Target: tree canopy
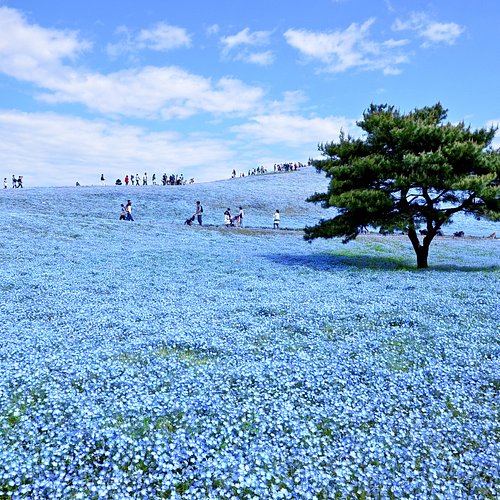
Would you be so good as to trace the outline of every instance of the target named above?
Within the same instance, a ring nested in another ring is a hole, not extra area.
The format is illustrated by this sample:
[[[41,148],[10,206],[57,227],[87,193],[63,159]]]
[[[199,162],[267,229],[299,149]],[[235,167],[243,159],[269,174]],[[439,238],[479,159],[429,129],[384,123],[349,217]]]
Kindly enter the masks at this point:
[[[357,124],[365,133],[360,139],[341,133],[338,141],[319,145],[323,158],[312,162],[318,171],[324,172],[330,180],[327,192],[312,195],[307,201],[319,203],[325,208],[337,207],[337,215],[305,229],[305,239],[342,237],[345,243],[355,238],[363,226],[380,227],[382,231],[400,230],[407,234],[415,251],[419,268],[427,268],[429,246],[442,227],[451,222],[454,214],[461,212],[477,217],[500,219],[500,154],[490,146],[497,130],[493,127],[473,130],[462,122],[455,124],[446,122],[447,112],[440,103],[404,114],[393,106],[372,104]]]

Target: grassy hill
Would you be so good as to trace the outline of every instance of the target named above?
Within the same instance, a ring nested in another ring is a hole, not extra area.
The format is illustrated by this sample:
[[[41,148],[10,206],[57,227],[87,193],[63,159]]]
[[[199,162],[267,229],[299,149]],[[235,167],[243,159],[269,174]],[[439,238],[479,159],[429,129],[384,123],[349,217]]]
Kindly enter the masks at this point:
[[[177,187],[100,187],[9,190],[1,193],[0,288],[0,498],[422,498],[497,497],[500,447],[498,431],[500,386],[498,339],[500,274],[497,240],[440,238],[431,249],[430,270],[417,271],[407,238],[369,235],[345,246],[336,240],[305,243],[300,231],[236,230],[221,228],[224,208],[244,206],[249,227],[270,228],[275,207],[282,210],[283,227],[298,229],[326,215],[323,210],[303,201],[313,191],[324,189],[325,179],[310,170]],[[207,228],[184,226],[197,198],[203,203]],[[118,222],[119,204],[132,198],[136,222]]]
[[[87,222],[114,222],[118,217],[120,204],[132,199],[136,221],[154,226],[158,224],[175,225],[181,223],[193,213],[196,199],[202,201],[205,210],[204,219],[207,225],[223,225],[223,213],[229,206],[236,215],[239,206],[243,206],[247,217],[246,225],[250,227],[272,228],[272,217],[276,208],[281,210],[283,228],[301,229],[306,225],[315,224],[319,219],[332,216],[333,210],[326,211],[319,206],[305,201],[307,197],[316,192],[324,192],[328,184],[327,179],[310,166],[299,171],[254,176],[181,186],[101,186],[54,188],[11,189],[0,192],[0,207],[4,213],[17,217],[30,216],[35,224],[38,219],[43,226],[46,217],[52,220],[59,217],[65,220],[69,218],[81,219]],[[444,227],[445,234],[452,235],[454,231],[463,230],[467,236],[486,236],[495,231],[500,234],[500,223],[478,220],[458,214],[453,225]]]

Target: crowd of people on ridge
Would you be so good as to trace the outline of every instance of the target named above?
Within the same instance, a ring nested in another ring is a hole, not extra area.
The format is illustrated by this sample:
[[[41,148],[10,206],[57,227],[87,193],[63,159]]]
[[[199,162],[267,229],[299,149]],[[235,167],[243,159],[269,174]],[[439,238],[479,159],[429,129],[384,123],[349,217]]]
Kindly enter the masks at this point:
[[[126,174],[123,180],[120,177],[115,180],[114,185],[148,186],[148,175],[146,171],[142,176],[139,174]],[[192,184],[195,182],[195,178],[184,179],[183,174],[171,174],[163,173],[160,181],[162,186],[171,185],[181,185]],[[306,166],[300,162],[290,163],[273,164],[273,173],[294,171]],[[267,168],[260,166],[248,171],[248,173],[242,172],[238,176],[242,177],[269,173]],[[23,175],[16,177],[13,173],[12,178],[12,188],[23,188]],[[151,178],[151,185],[159,185],[155,172]],[[107,184],[104,174],[101,174],[100,181],[103,186]],[[8,184],[7,177],[3,178],[3,188],[7,190]],[[237,177],[236,169],[233,169],[231,176],[233,178]],[[79,187],[81,184],[77,181],[75,186]]]
[[[273,173],[284,172],[296,171],[301,168],[307,166],[300,162],[288,163],[274,164],[273,169]],[[269,173],[268,169],[262,166],[250,169],[246,175],[245,172],[240,172],[238,176],[236,169],[232,169],[231,178],[242,177],[256,175],[265,174]],[[312,163],[309,160],[307,167]]]
[[[139,186],[148,186],[148,175],[146,171],[142,177],[140,174],[132,174],[130,175],[126,174],[123,181],[119,178],[115,179],[114,185]],[[195,182],[195,178],[190,178],[188,181],[184,179],[183,174],[178,175],[174,174],[168,175],[164,173],[161,179],[161,183],[163,186],[170,185],[180,185],[191,184]],[[152,174],[151,180],[151,184],[155,186],[158,185],[156,174]],[[102,186],[106,185],[106,180],[104,174],[102,174],[100,179]]]
[[[21,175],[17,177],[13,174],[12,177],[12,188],[23,188],[23,176]],[[7,190],[8,184],[7,179],[8,178],[4,177],[3,182],[3,188]]]

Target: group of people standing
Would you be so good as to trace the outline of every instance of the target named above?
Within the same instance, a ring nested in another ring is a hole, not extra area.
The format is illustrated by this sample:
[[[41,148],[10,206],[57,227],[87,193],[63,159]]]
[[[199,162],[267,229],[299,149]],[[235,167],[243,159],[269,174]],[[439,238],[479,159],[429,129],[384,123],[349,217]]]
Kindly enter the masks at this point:
[[[125,184],[127,186],[131,185],[134,186],[148,186],[148,175],[146,171],[143,176],[137,174],[125,175],[123,183],[120,178],[116,179],[115,185],[121,185]],[[183,175],[173,175],[168,176],[165,172],[162,177],[161,182],[163,186],[168,185],[183,185],[187,183],[184,179]],[[151,181],[154,186],[158,185],[157,181],[156,174],[152,174]],[[104,187],[106,184],[106,180],[104,174],[101,174],[100,182]],[[189,179],[189,185],[195,182],[194,178]]]
[[[125,185],[132,185],[141,186],[139,185],[148,186],[148,176],[145,171],[143,178],[138,174],[135,175],[133,174],[129,177],[128,173],[125,177],[124,180]],[[104,174],[101,174],[101,184],[105,186],[105,179]],[[115,185],[123,185],[122,181],[118,178],[115,182]],[[156,174],[153,174],[152,181],[153,185],[156,185]]]
[[[231,215],[231,209],[229,208],[228,207],[224,213],[224,223],[225,227],[235,226],[239,227],[243,227],[244,210],[240,205],[238,214],[234,216]]]
[[[243,221],[245,214],[243,209],[240,205],[238,213],[234,216],[231,215],[231,209],[228,207],[224,213],[224,223],[225,227],[243,227]],[[273,218],[273,229],[279,229],[280,225],[280,210],[276,208]]]
[[[300,162],[288,163],[274,164],[273,169],[274,173],[281,172],[285,172],[296,171],[305,166],[307,166]],[[266,174],[268,173],[268,169],[262,165],[262,166],[248,170],[248,174],[245,174],[245,172],[240,172],[238,177],[245,177],[245,175],[251,176],[253,175]],[[231,173],[231,178],[236,178],[238,175],[235,168]],[[308,167],[311,163],[309,160]]]
[[[127,174],[124,179],[125,185],[130,185],[128,184],[139,186],[141,185],[141,178],[139,174],[133,175],[132,173],[130,176]],[[147,187],[148,183],[148,174],[145,172],[142,178],[142,185]],[[156,185],[156,174],[153,174],[152,179],[153,186],[154,185]],[[121,180],[117,178],[117,184],[119,180],[119,184],[116,185],[121,185]]]
[[[13,173],[12,178],[12,188],[23,188],[23,176],[18,176],[16,179],[16,177]],[[3,182],[3,188],[6,189],[7,189],[7,179],[8,178],[4,177]]]

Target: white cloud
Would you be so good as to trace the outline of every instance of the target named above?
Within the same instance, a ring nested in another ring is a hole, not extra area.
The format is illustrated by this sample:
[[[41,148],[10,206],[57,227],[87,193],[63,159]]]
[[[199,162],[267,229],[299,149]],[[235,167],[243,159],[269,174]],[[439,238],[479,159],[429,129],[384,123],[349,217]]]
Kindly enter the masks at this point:
[[[383,42],[382,41],[382,45],[388,48],[392,48],[401,47],[406,45],[410,42],[406,39],[395,40],[393,39],[389,39]]]
[[[271,65],[274,61],[274,54],[272,51],[256,52],[247,52],[245,51],[235,55],[234,59],[245,62],[262,66],[267,66]]]
[[[34,84],[42,90],[38,97],[46,103],[80,103],[97,112],[128,116],[158,118],[185,117],[204,112],[219,114],[244,114],[254,110],[260,105],[264,94],[262,88],[249,86],[236,79],[222,78],[214,82],[209,78],[190,73],[177,67],[147,67],[104,74],[88,72],[66,64],[65,59],[76,56],[83,50],[88,48],[88,44],[78,40],[75,32],[60,32],[29,25],[16,10],[0,8],[0,71],[17,79]],[[157,25],[156,29],[141,33],[142,43],[160,48],[188,42],[188,38],[164,25]]]
[[[133,36],[129,29],[125,26],[121,26],[117,28],[115,33],[121,37],[119,42],[115,43],[108,43],[106,47],[106,52],[111,59],[115,59],[124,54],[134,54],[137,50],[136,44]]]
[[[121,26],[116,30],[116,34],[120,36],[120,40],[116,43],[107,45],[107,52],[109,56],[115,58],[123,54],[136,55],[142,50],[150,50],[163,52],[184,47],[190,47],[192,42],[191,37],[184,28],[170,25],[161,22],[148,29],[143,29],[137,34],[133,32],[125,26]]]
[[[213,180],[221,175],[207,170],[207,165],[220,165],[233,160],[233,153],[227,142],[206,136],[184,136],[175,132],[149,132],[139,127],[127,126],[100,120],[93,121],[54,114],[10,112],[2,111],[0,115],[0,162],[4,177],[13,175],[24,175],[26,185],[74,185],[77,180],[83,184],[97,184],[100,173],[104,172],[109,180],[123,177],[127,174],[147,171],[159,174],[165,172],[185,173],[185,177],[194,176],[199,180]],[[4,171],[6,165],[10,171]]]
[[[25,17],[15,10],[7,7],[0,7],[0,71],[15,78],[37,82],[56,80],[64,71],[62,61],[66,59],[73,59],[92,46],[88,42],[79,40],[76,31],[61,31],[46,29],[28,23]]]
[[[406,40],[387,40],[383,42],[377,42],[369,38],[369,31],[374,21],[373,17],[362,24],[352,23],[347,29],[330,32],[313,32],[305,30],[288,29],[284,34],[287,42],[308,58],[317,60],[323,63],[325,72],[342,72],[352,68],[359,68],[365,70],[381,70],[387,74],[394,74],[400,71],[398,66],[409,61],[407,56],[395,50],[406,44]]]
[[[426,26],[424,30],[421,32],[421,36],[431,43],[445,43],[449,45],[454,44],[457,38],[464,32],[464,28],[455,23],[446,23],[432,22]]]
[[[168,25],[164,23],[159,23],[151,29],[147,30],[141,30],[137,38],[140,48],[148,48],[152,50],[163,51],[169,50],[182,47],[189,47],[191,44],[191,37],[184,28]]]
[[[443,43],[450,45],[454,44],[459,37],[465,30],[465,28],[453,22],[444,23],[432,21],[426,13],[413,12],[407,20],[402,20],[398,18],[393,24],[392,29],[395,31],[415,31],[419,37],[424,39],[423,46],[429,46],[434,44]]]
[[[321,142],[328,142],[337,139],[341,131],[352,132],[355,127],[355,120],[351,120],[343,117],[317,117],[307,118],[293,114],[271,114],[256,116],[248,123],[239,126],[235,126],[232,130],[241,135],[249,136],[264,144],[282,144],[294,147],[309,145],[314,148]]]
[[[283,93],[283,99],[279,101],[275,101],[271,103],[268,107],[270,113],[275,114],[288,114],[296,112],[300,107],[304,103],[308,101],[308,99],[304,93],[304,92],[300,90],[294,91],[287,91]]]
[[[236,61],[241,61],[264,66],[274,63],[274,55],[272,51],[262,51],[258,52],[251,50],[252,48],[265,46],[270,43],[271,31],[259,31],[251,32],[249,28],[245,28],[237,34],[219,38],[223,48],[222,53],[225,58],[229,58]]]
[[[384,0],[384,2],[389,13],[390,12],[395,12],[395,9],[392,4],[390,0]]]
[[[236,79],[223,78],[214,83],[210,79],[190,73],[176,67],[147,67],[135,70],[126,70],[107,75],[95,74],[76,74],[74,78],[68,78],[53,85],[50,92],[40,96],[44,101],[52,103],[83,103],[91,109],[101,112],[128,116],[145,117],[182,118],[202,112],[208,112],[218,114],[234,114],[247,113],[259,105],[263,97],[263,90],[257,87],[251,87]]]
[[[274,53],[271,51],[264,51],[266,52],[253,53],[249,54],[248,58],[248,62],[255,64],[264,66],[271,65],[274,61]]]
[[[220,28],[218,24],[213,24],[209,26],[208,26],[205,31],[207,35],[208,36],[212,36],[218,34],[220,30]]]
[[[252,46],[261,46],[266,45],[269,43],[271,32],[267,31],[259,31],[251,32],[249,28],[246,28],[241,31],[235,35],[223,37],[220,40],[226,51],[232,50],[234,48],[241,45]]]

